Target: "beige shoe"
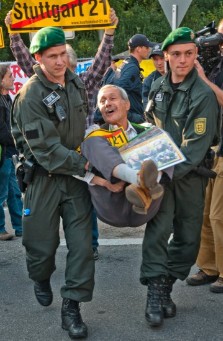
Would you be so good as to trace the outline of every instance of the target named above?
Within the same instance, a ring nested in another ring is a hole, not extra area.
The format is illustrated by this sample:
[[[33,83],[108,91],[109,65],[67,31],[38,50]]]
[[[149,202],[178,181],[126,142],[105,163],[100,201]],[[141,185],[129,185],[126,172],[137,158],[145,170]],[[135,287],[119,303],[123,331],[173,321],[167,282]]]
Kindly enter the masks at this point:
[[[7,232],[3,232],[1,233],[0,234],[0,240],[4,241],[13,239],[14,235]]]
[[[141,168],[139,174],[140,182],[140,186],[145,192],[149,197],[150,195],[153,200],[155,200],[159,198],[163,195],[164,191],[163,186],[157,182],[158,174],[158,172],[156,164],[151,160],[147,160],[142,163]]]
[[[150,196],[147,196],[147,193],[140,187],[136,185],[132,184],[125,188],[125,194],[128,201],[133,205],[133,209],[136,213],[141,214],[146,214],[149,207],[150,207],[152,200]]]
[[[223,279],[222,277],[218,277],[218,278],[215,282],[210,285],[210,291],[216,293],[223,293]]]

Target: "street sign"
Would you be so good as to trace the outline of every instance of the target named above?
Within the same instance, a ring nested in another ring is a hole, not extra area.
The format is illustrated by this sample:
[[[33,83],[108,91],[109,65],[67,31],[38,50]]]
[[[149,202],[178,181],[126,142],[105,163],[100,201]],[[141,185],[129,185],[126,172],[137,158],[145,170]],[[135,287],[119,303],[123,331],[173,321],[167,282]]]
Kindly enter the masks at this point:
[[[192,1],[193,0],[159,0],[159,2],[167,18],[172,29],[174,29],[178,27],[183,19]]]
[[[25,33],[38,31],[41,27],[52,26],[62,27],[64,31],[79,30],[91,30],[108,28],[113,28],[113,27],[110,21],[110,6],[107,0],[49,0],[45,1],[33,0],[25,1],[27,0],[16,0],[14,3],[11,15],[12,23],[8,28],[10,33]]]
[[[5,46],[4,45],[4,41],[2,27],[0,27],[0,48],[4,48]]]
[[[66,40],[70,40],[75,38],[75,31],[66,31],[64,32]],[[33,32],[29,32],[29,38],[30,42],[31,42],[33,38],[36,33],[37,32],[31,33]]]

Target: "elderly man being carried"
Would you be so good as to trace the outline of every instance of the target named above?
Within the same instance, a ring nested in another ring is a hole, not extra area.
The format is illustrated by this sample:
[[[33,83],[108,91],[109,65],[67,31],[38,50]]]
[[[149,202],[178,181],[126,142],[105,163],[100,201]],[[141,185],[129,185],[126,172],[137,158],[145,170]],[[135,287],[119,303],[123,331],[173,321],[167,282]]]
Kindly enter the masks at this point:
[[[108,140],[102,137],[95,136],[85,140],[81,145],[81,152],[89,162],[91,171],[87,173],[85,178],[88,182],[93,204],[97,212],[99,219],[111,225],[120,227],[129,226],[139,226],[145,223],[153,217],[158,211],[162,198],[164,190],[162,185],[157,181],[162,175],[158,172],[156,164],[151,160],[144,161],[139,171],[131,168],[124,162],[117,147],[112,147]],[[144,126],[132,124],[128,121],[127,115],[130,105],[126,91],[118,86],[110,85],[106,85],[100,89],[98,96],[98,105],[106,123],[100,127],[111,131],[119,127],[123,128],[129,140],[135,137],[146,129]],[[172,169],[169,169],[169,175],[172,176]]]

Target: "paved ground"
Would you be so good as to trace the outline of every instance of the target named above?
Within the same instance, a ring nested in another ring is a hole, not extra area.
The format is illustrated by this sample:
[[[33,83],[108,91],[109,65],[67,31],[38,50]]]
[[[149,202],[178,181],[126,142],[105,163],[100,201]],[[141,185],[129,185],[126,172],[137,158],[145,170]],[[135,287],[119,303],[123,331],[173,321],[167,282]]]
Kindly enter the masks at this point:
[[[188,287],[185,282],[177,281],[174,287],[173,298],[177,305],[177,314],[175,318],[165,320],[163,327],[153,331],[147,326],[144,316],[146,297],[146,287],[139,284],[139,272],[141,260],[141,247],[139,243],[143,235],[143,227],[136,229],[122,229],[112,228],[100,223],[100,259],[96,263],[95,289],[93,301],[82,305],[81,309],[83,317],[89,328],[89,341],[211,341],[222,341],[223,316],[221,312],[223,304],[223,295],[210,293],[208,286],[198,287]],[[63,242],[58,249],[56,263],[58,267],[52,277],[52,285],[54,293],[54,300],[52,306],[45,308],[39,305],[33,294],[33,282],[28,279],[25,261],[25,253],[21,243],[21,238],[15,238],[14,240],[0,243],[0,309],[1,313],[0,326],[0,341],[69,341],[67,333],[60,328],[60,313],[61,301],[59,290],[64,281],[64,269],[67,250]],[[130,237],[132,244],[127,244]],[[192,271],[196,271],[195,266]]]

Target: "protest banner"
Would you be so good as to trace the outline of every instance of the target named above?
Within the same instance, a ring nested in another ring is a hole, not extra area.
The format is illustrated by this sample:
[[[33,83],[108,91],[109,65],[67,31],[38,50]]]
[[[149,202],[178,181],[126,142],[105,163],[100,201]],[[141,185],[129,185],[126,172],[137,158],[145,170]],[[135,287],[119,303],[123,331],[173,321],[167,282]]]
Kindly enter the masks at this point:
[[[19,65],[15,62],[10,62],[11,66],[11,68],[12,74],[15,80],[14,83],[14,90],[10,90],[9,93],[10,97],[13,99],[18,91],[20,90],[23,85],[28,79],[27,75],[23,72]]]
[[[14,79],[15,79],[14,84],[14,90],[10,90],[9,93],[10,96],[13,100],[16,94],[29,78],[27,76],[22,70],[18,64],[14,61],[11,62],[0,62],[0,64],[9,63],[11,64],[11,69]],[[88,67],[92,64],[93,59],[89,59],[82,62],[78,62],[77,64],[76,73],[79,74],[86,71]]]
[[[110,21],[110,6],[107,0],[51,0],[44,1],[32,0],[27,1],[25,0],[16,0],[14,3],[11,16],[12,20],[12,24],[8,28],[10,33],[22,33],[38,31],[41,27],[54,26],[61,27],[65,30],[94,30],[114,27]]]

